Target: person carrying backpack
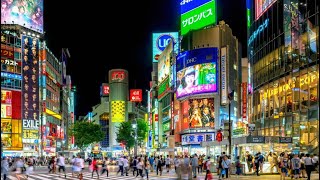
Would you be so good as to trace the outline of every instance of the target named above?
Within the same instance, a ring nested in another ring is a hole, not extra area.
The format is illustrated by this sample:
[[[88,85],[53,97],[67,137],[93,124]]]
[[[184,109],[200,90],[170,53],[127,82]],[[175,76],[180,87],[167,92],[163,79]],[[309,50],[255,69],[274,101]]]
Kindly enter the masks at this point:
[[[300,157],[299,159],[298,154],[294,154],[294,156],[291,161],[292,164],[291,165],[295,180],[296,179],[300,178],[299,177],[301,164]]]

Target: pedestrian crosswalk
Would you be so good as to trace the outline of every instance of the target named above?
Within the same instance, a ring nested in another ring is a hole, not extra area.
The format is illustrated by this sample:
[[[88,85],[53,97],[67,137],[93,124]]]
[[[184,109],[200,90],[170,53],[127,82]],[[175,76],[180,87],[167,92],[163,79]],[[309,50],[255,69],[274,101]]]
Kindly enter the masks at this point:
[[[47,174],[33,174],[28,176],[28,180],[73,180],[80,180],[76,176],[72,177],[72,173],[67,173],[65,179],[64,174],[58,175],[60,174],[51,174],[45,173]],[[131,175],[127,176],[123,176],[117,175],[113,173],[111,174],[107,177],[106,173],[104,174],[99,176],[99,179],[118,180],[138,180],[142,179],[141,177],[139,177],[135,178],[135,177]],[[160,179],[172,180],[176,179],[175,177],[163,176],[159,176],[151,175],[150,177],[149,175],[149,180],[156,180]],[[98,179],[96,174],[95,173],[92,179],[92,175],[90,172],[86,172],[84,173],[83,174],[83,180],[87,180]],[[15,176],[14,174],[7,176],[7,179],[12,180],[19,180]],[[26,179],[25,175],[21,175],[21,180]],[[143,178],[144,179],[146,179],[146,177]]]

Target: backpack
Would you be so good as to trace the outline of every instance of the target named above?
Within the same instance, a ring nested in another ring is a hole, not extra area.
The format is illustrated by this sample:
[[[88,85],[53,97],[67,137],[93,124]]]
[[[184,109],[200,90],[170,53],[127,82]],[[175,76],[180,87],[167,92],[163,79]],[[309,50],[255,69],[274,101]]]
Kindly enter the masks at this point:
[[[133,165],[135,168],[137,164],[137,160],[135,158],[133,161]]]
[[[300,160],[298,159],[292,159],[293,163],[293,169],[299,169],[299,164]]]
[[[241,166],[240,161],[237,161],[236,163],[236,167],[240,168]]]

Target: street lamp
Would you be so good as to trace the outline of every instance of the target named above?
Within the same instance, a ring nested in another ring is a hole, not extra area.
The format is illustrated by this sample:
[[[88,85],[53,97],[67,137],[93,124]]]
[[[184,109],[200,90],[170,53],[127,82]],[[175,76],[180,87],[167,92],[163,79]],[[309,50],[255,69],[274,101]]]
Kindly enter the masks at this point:
[[[135,132],[134,137],[134,156],[137,156],[137,122],[136,117],[132,122],[132,127],[134,130],[134,134]]]

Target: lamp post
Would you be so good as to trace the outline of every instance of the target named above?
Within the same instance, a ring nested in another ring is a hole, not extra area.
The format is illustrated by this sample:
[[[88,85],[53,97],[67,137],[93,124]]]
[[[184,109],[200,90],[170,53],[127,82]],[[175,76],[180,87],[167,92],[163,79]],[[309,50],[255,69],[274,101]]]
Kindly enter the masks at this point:
[[[137,122],[136,117],[132,122],[132,126],[134,130],[134,134],[135,132],[134,137],[134,156],[137,156]]]
[[[228,150],[229,155],[231,155],[231,146],[232,136],[231,138],[232,131],[231,124],[232,126],[231,119],[231,104],[234,94],[234,90],[232,90],[228,95],[229,102],[228,109],[229,118],[228,122],[229,126],[228,129],[229,133],[228,138],[229,145]]]

